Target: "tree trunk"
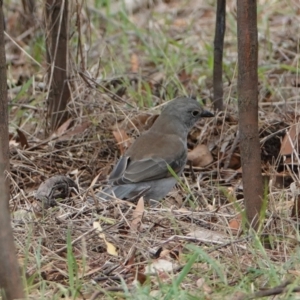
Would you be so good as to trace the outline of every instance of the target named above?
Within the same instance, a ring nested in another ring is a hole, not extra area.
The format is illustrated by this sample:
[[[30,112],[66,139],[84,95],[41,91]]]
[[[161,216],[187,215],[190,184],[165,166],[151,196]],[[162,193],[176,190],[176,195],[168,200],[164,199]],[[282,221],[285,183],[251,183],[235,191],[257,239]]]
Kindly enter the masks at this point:
[[[259,139],[258,124],[258,76],[257,72],[258,58],[257,23],[256,0],[237,0],[237,17],[238,39],[238,95],[239,117],[239,128],[243,183],[244,199],[247,218],[250,226],[257,230],[259,223],[259,215],[262,207],[263,191],[263,183],[261,171],[261,155]]]
[[[47,59],[49,66],[49,80],[50,90],[48,100],[48,121],[50,118],[50,129],[52,133],[54,131],[67,120],[69,116],[66,110],[67,104],[70,98],[70,92],[68,82],[68,38],[69,40],[68,31],[68,0],[47,0],[46,5],[46,11],[47,35],[46,39]]]
[[[0,285],[4,290],[5,298],[8,300],[24,297],[18,262],[16,255],[16,251],[13,238],[13,232],[11,226],[9,207],[9,146],[8,123],[7,89],[6,63],[5,52],[3,11],[2,9],[3,1],[0,0]]]

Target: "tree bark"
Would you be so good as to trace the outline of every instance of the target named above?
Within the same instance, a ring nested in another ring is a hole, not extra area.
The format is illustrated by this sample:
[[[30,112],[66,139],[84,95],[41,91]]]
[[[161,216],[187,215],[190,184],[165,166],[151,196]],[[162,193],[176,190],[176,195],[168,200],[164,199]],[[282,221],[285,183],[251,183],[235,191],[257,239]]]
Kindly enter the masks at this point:
[[[223,83],[222,79],[223,69],[222,63],[223,59],[223,50],[224,40],[226,21],[226,0],[217,0],[216,21],[215,29],[214,50],[214,55],[213,78],[213,88],[214,96],[213,100],[214,106],[214,111],[223,111]]]
[[[239,118],[239,129],[242,166],[243,182],[244,200],[247,218],[250,226],[257,230],[259,223],[259,215],[262,207],[263,193],[263,181],[261,171],[261,155],[259,139],[258,124],[258,76],[257,72],[258,60],[257,20],[256,0],[237,0],[237,18],[238,40],[238,96]]]
[[[4,290],[5,298],[8,300],[24,297],[17,257],[13,237],[13,232],[11,226],[9,207],[9,177],[7,176],[9,172],[9,145],[8,122],[7,90],[6,62],[5,53],[4,29],[3,8],[2,10],[3,1],[0,0],[0,285]]]
[[[47,35],[46,39],[47,59],[49,66],[49,71],[50,91],[48,99],[48,119],[50,119],[50,128],[52,132],[54,131],[67,120],[69,116],[66,110],[67,104],[70,98],[70,92],[68,82],[68,42],[69,38],[68,34],[68,0],[46,0],[46,11]]]

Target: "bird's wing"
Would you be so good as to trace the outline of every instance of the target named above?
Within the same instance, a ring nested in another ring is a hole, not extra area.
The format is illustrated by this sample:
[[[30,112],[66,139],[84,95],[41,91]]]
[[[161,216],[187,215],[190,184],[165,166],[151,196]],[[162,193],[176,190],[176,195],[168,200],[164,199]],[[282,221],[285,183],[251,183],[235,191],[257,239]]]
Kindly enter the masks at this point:
[[[179,173],[183,168],[186,162],[186,150],[177,152],[174,150],[176,154],[174,154],[164,159],[157,157],[150,157],[144,158],[137,160],[130,160],[130,157],[122,157],[119,161],[110,175],[109,180],[112,184],[117,185],[123,184],[143,182],[161,179],[172,176],[168,168],[168,165],[173,169],[175,173]]]
[[[126,183],[141,182],[156,180],[172,176],[168,168],[168,165],[173,169],[176,174],[181,171],[183,162],[185,165],[185,157],[178,157],[171,160],[164,160],[160,158],[147,158],[136,161],[130,162],[122,178],[122,183]]]
[[[128,156],[122,156],[118,161],[114,168],[113,169],[108,179],[110,181],[114,181],[122,177],[127,167],[129,158]]]

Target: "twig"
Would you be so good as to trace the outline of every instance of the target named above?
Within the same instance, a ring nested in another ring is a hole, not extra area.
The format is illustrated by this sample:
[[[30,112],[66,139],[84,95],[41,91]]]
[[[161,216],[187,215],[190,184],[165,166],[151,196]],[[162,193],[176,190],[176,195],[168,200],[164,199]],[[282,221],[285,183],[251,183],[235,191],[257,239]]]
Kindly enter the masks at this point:
[[[262,290],[246,296],[242,296],[239,300],[245,300],[261,298],[265,297],[278,295],[281,294],[288,292],[297,293],[295,292],[300,292],[300,287],[297,287],[290,289],[286,287],[292,283],[291,281],[287,281],[282,284],[276,287],[270,289]]]

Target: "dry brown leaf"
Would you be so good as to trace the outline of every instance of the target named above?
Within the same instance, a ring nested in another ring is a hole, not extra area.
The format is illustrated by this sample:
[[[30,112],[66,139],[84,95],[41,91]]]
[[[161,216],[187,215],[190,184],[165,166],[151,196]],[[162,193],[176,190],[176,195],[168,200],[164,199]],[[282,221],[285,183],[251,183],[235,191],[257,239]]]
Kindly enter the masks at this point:
[[[140,272],[139,271],[136,275],[136,279],[141,285],[144,284],[147,279],[147,276],[144,274]]]
[[[119,147],[120,153],[122,156],[126,150],[130,145],[131,144],[130,139],[126,133],[123,129],[113,130],[113,134],[116,140]]]
[[[132,215],[133,219],[131,223],[131,229],[137,231],[139,231],[141,223],[142,223],[142,219],[144,211],[144,201],[143,197],[141,197],[138,202],[136,207]]]
[[[89,188],[92,188],[96,183],[97,182],[100,175],[100,172],[92,181]]]
[[[29,147],[29,143],[28,145],[27,139],[25,135],[21,130],[17,129],[16,128],[19,138],[22,149],[30,148]]]
[[[75,135],[83,133],[91,124],[91,122],[87,121],[88,122],[84,122],[80,124],[79,124],[70,130],[69,130],[63,134],[59,139],[58,137],[58,141],[62,141],[67,140],[71,137]]]
[[[187,26],[187,19],[185,18],[183,19],[176,19],[173,23],[174,26],[179,27],[183,27]]]
[[[290,155],[293,153],[294,145],[296,138],[299,134],[299,124],[293,124],[290,128],[288,132],[286,134],[282,142],[280,151],[280,155]]]
[[[72,121],[72,118],[70,118],[64,122],[52,135],[52,137],[55,136],[60,136],[64,134],[66,132],[70,125]]]
[[[152,115],[148,113],[142,113],[135,116],[129,121],[126,120],[127,124],[127,129],[131,129],[135,128],[139,130],[143,129],[148,120]]]
[[[236,170],[241,167],[241,161],[240,154],[238,153],[233,153],[230,159],[228,166],[228,168],[235,170]]]
[[[238,232],[241,227],[242,221],[242,216],[240,213],[239,215],[232,219],[229,223],[229,227],[234,234]]]
[[[211,163],[213,162],[213,158],[207,146],[203,144],[199,145],[197,145],[192,151],[188,152],[188,160],[191,161],[193,166],[202,167],[206,166]]]
[[[131,71],[135,73],[137,73],[139,69],[139,59],[138,57],[134,52],[131,56]]]

